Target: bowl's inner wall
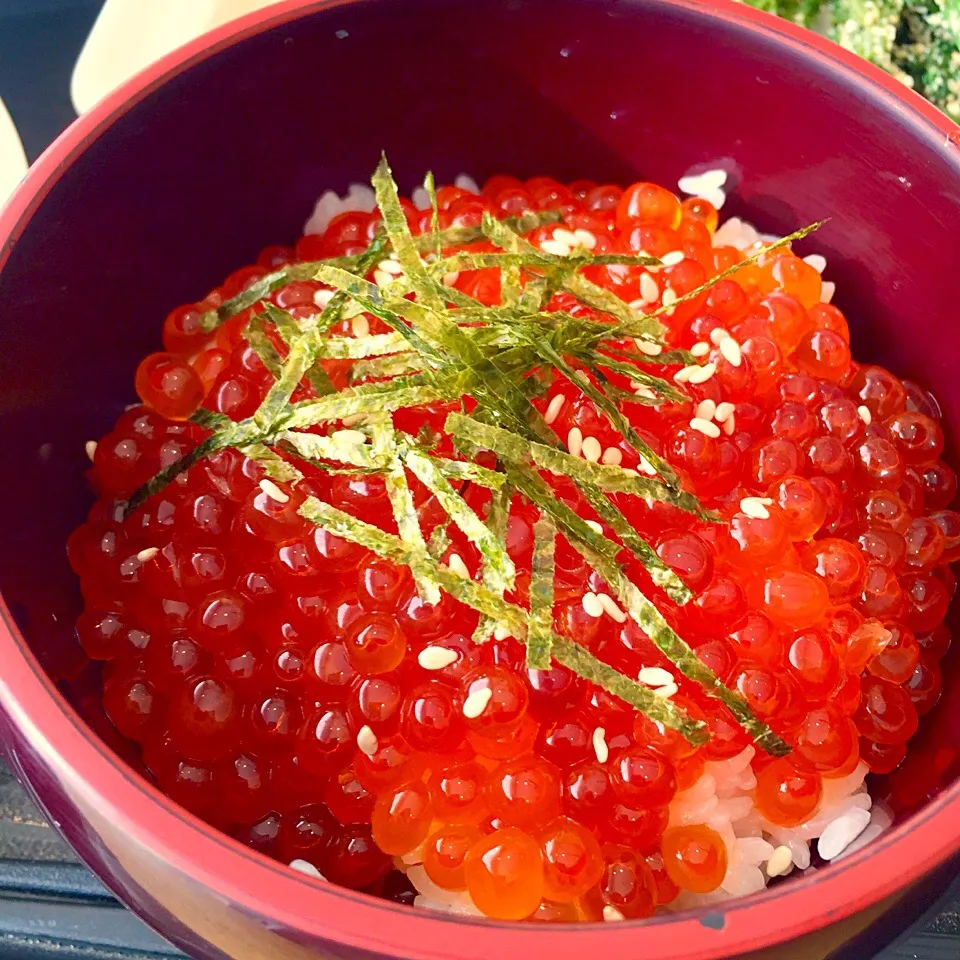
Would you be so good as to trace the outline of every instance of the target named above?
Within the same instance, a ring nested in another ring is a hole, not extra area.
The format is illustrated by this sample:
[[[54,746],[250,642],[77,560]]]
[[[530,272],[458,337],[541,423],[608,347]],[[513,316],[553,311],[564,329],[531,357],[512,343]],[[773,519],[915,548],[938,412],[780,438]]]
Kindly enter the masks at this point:
[[[95,682],[71,633],[79,598],[63,545],[91,502],[84,483],[84,441],[104,434],[133,395],[133,371],[141,355],[159,348],[162,318],[175,305],[199,298],[267,244],[293,241],[321,191],[366,179],[384,148],[408,191],[432,167],[441,183],[464,171],[481,179],[496,172],[622,182],[644,177],[670,185],[695,164],[728,166],[739,185],[725,212],[746,215],[764,230],[783,233],[828,215],[832,221],[803,247],[823,252],[854,330],[856,356],[878,360],[934,389],[944,406],[953,450],[960,411],[960,381],[953,374],[959,331],[953,323],[956,284],[952,261],[960,218],[960,167],[955,146],[865,80],[853,81],[831,64],[760,29],[746,33],[693,1],[686,11],[653,0],[459,0],[368,0],[304,17],[223,50],[144,98],[76,156],[18,236],[0,275],[0,446],[8,457],[0,513],[0,589],[43,666],[89,717]]]

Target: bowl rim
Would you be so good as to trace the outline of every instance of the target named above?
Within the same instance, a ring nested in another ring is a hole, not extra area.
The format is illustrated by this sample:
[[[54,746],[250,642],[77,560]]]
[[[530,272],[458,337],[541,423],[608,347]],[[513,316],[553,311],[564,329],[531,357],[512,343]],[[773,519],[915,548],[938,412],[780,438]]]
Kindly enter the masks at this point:
[[[579,960],[585,949],[611,951],[626,957],[649,953],[663,960],[700,960],[760,949],[839,921],[906,887],[960,848],[960,781],[867,848],[813,874],[743,899],[677,915],[611,924],[545,925],[504,923],[415,910],[311,879],[247,848],[189,814],[128,768],[88,727],[58,691],[25,642],[4,600],[0,597],[0,704],[32,749],[42,750],[46,762],[62,783],[84,783],[102,809],[136,843],[146,847],[176,870],[205,884],[249,916],[261,915],[301,935],[418,960],[513,954],[529,948],[565,960]],[[170,53],[132,77],[74,122],[37,160],[0,213],[0,272],[33,214],[74,161],[100,134],[170,79],[243,40],[308,15],[369,0],[282,0],[209,32]],[[732,0],[648,0],[751,33],[764,35],[855,83],[866,84],[922,138],[941,152],[960,146],[960,129],[936,108],[877,67],[806,29]],[[451,947],[458,932],[470,938],[462,952]],[[83,832],[65,830],[83,855]],[[960,154],[948,155],[960,178]],[[903,855],[908,842],[912,849],[908,862]]]

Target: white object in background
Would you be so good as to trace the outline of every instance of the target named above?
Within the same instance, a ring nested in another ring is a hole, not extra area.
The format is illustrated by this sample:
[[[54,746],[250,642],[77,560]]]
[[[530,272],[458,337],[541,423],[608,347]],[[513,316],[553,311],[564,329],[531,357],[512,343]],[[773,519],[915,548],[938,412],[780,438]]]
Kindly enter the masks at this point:
[[[106,0],[75,66],[71,82],[71,100],[80,115],[134,74],[159,58],[203,33],[240,16],[268,6],[278,0]]]
[[[2,100],[0,100],[0,208],[4,205],[7,199],[22,179],[28,168],[27,158],[17,130]]]

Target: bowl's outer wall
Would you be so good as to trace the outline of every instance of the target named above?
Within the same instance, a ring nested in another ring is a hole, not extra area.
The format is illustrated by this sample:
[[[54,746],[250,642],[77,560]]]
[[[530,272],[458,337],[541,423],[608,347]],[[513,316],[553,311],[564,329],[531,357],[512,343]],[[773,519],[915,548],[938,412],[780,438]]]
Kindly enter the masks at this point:
[[[91,500],[82,483],[84,439],[103,435],[133,396],[131,374],[140,356],[159,347],[161,319],[173,306],[201,297],[231,270],[252,260],[263,245],[293,241],[321,191],[365,179],[384,148],[407,191],[432,167],[441,183],[464,171],[479,179],[498,172],[622,182],[642,178],[670,184],[695,165],[728,167],[738,188],[727,209],[781,233],[829,215],[830,223],[803,247],[824,253],[853,327],[858,356],[880,360],[936,389],[950,424],[960,416],[960,386],[953,374],[959,332],[954,324],[960,185],[957,149],[939,132],[863,78],[855,82],[828,59],[778,38],[771,27],[737,24],[729,10],[657,0],[419,0],[369,0],[332,5],[220,50],[146,95],[125,114],[62,158],[63,174],[37,202],[0,271],[0,441],[8,462],[0,511],[0,590],[41,664],[82,710],[95,692],[71,633],[79,596],[62,545]],[[201,879],[190,884],[134,842],[135,826],[112,831],[102,814],[111,804],[44,745],[43,735],[15,713],[7,725],[14,761],[87,860],[155,924],[199,956],[238,956],[235,938],[198,928],[193,911],[180,923],[143,886],[143,865],[190,891],[190,899],[228,926],[239,921]],[[740,945],[716,930],[708,944],[678,945],[676,956],[717,956]],[[265,933],[246,940],[244,957],[278,950]],[[474,957],[469,936],[442,950],[452,956]],[[634,942],[641,956],[648,942],[638,933]]]

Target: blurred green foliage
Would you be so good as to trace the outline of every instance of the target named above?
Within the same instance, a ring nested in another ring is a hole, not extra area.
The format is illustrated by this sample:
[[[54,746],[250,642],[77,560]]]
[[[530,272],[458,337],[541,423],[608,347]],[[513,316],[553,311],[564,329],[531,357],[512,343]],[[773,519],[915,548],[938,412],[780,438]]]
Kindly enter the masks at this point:
[[[875,63],[927,98],[955,120],[960,121],[960,0],[744,0],[750,5],[792,20],[831,38],[846,48]]]

